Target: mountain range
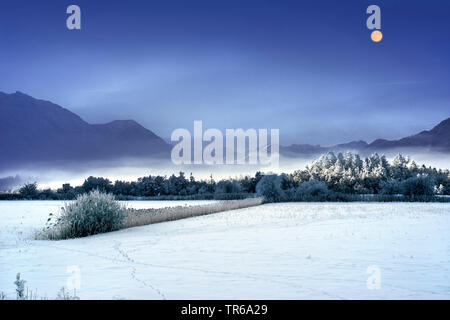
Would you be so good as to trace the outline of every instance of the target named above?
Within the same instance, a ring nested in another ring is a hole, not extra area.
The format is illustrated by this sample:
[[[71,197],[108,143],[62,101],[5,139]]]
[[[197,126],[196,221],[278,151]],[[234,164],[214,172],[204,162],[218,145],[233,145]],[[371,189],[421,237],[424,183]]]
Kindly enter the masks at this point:
[[[132,120],[118,120],[103,124],[89,124],[74,113],[60,106],[48,101],[36,99],[30,96],[20,92],[9,94],[0,92],[0,169],[60,161],[84,161],[108,159],[146,157],[168,159],[172,146],[154,133]],[[363,153],[378,152],[400,148],[417,148],[445,152],[450,152],[450,118],[443,121],[429,131],[423,131],[417,134],[397,140],[388,140],[378,139],[370,143],[360,140],[328,147],[306,144],[295,144],[288,146],[280,146],[280,152],[283,156],[292,157],[301,157],[315,155],[330,151],[354,151]]]
[[[302,155],[316,155],[331,151],[341,152],[348,151],[355,151],[361,153],[385,152],[390,150],[415,149],[443,152],[450,152],[450,117],[437,125],[429,131],[423,131],[417,134],[396,140],[392,140],[378,139],[369,144],[365,141],[360,140],[328,147],[324,147],[319,145],[301,144],[295,144],[288,146],[280,146],[280,153],[286,156],[294,157]]]
[[[113,159],[121,157],[139,157],[144,156],[165,157],[170,154],[171,146],[151,131],[143,127],[133,120],[118,120],[103,124],[89,124],[77,115],[62,107],[48,101],[40,100],[19,92],[8,94],[0,93],[0,168],[43,162],[68,160],[72,161],[106,159]]]

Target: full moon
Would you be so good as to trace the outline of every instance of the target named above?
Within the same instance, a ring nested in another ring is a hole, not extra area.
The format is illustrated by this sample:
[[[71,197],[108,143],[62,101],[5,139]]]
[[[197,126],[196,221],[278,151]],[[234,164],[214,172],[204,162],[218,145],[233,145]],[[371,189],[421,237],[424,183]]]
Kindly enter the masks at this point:
[[[371,33],[371,37],[372,41],[376,42],[380,42],[382,39],[383,35],[381,31],[377,30],[376,30]]]

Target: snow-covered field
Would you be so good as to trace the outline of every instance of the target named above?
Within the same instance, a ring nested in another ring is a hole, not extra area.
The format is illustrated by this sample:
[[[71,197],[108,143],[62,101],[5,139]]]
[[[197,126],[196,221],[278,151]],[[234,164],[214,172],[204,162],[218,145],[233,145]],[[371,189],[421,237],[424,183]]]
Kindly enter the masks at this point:
[[[450,299],[450,203],[300,203],[272,204],[140,227],[79,239],[59,241],[36,241],[32,239],[34,231],[43,227],[49,212],[57,212],[61,202],[32,201],[9,202],[1,201],[0,207],[0,290],[13,298],[15,274],[20,272],[28,287],[47,297],[54,297],[71,276],[68,270],[80,270],[80,287],[76,294],[82,299],[346,299],[404,298],[409,299]],[[206,203],[202,201],[168,202],[129,202],[133,208]]]

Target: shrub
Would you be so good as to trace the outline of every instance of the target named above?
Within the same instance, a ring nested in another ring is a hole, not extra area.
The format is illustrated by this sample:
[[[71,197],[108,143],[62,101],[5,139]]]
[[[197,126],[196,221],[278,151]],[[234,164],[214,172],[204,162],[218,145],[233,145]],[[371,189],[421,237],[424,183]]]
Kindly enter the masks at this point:
[[[242,188],[240,184],[237,181],[233,180],[222,180],[217,183],[217,185],[215,191],[215,193],[219,194],[232,193],[240,193],[242,192]]]
[[[281,178],[276,175],[265,175],[261,179],[256,186],[256,191],[258,196],[263,197],[266,202],[277,202],[281,201],[284,197],[284,192],[281,187]]]
[[[381,189],[379,193],[385,195],[392,195],[399,194],[400,192],[400,184],[397,180],[393,179],[389,179],[389,180],[381,182],[380,187],[381,185]]]
[[[59,198],[57,193],[50,189],[45,189],[40,192],[38,198],[41,200],[58,200]]]
[[[68,203],[61,209],[61,213],[54,224],[49,226],[44,235],[49,239],[64,239],[82,237],[117,230],[122,227],[126,212],[125,207],[114,199],[114,195],[102,193],[96,190],[89,193],[78,196],[74,202]]]
[[[332,193],[328,188],[326,183],[321,181],[317,181],[313,180],[314,181],[309,181],[301,183],[296,189],[294,197],[295,199],[300,201],[305,200],[309,200],[324,201],[329,199]]]
[[[25,199],[33,199],[37,198],[39,193],[37,189],[37,183],[35,182],[31,183],[28,183],[22,186],[19,190],[20,195]]]
[[[431,180],[428,176],[420,175],[418,176],[409,178],[405,180],[400,183],[400,192],[406,196],[434,196],[434,186]]]

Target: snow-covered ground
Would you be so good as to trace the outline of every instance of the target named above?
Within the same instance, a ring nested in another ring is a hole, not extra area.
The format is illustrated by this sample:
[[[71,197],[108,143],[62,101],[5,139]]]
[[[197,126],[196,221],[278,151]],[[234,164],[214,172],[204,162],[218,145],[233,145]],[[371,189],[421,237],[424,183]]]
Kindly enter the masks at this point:
[[[377,299],[381,298],[430,299],[450,299],[450,203],[302,203],[272,204],[135,228],[79,239],[59,241],[32,241],[33,232],[44,225],[49,212],[56,213],[61,204],[57,202],[2,202],[0,205],[0,290],[14,298],[14,278],[19,271],[30,289],[37,289],[38,294],[54,297],[71,276],[68,270],[80,270],[80,287],[76,294],[83,299],[320,299]],[[205,203],[196,201],[176,202],[130,202],[131,207],[148,207]]]

